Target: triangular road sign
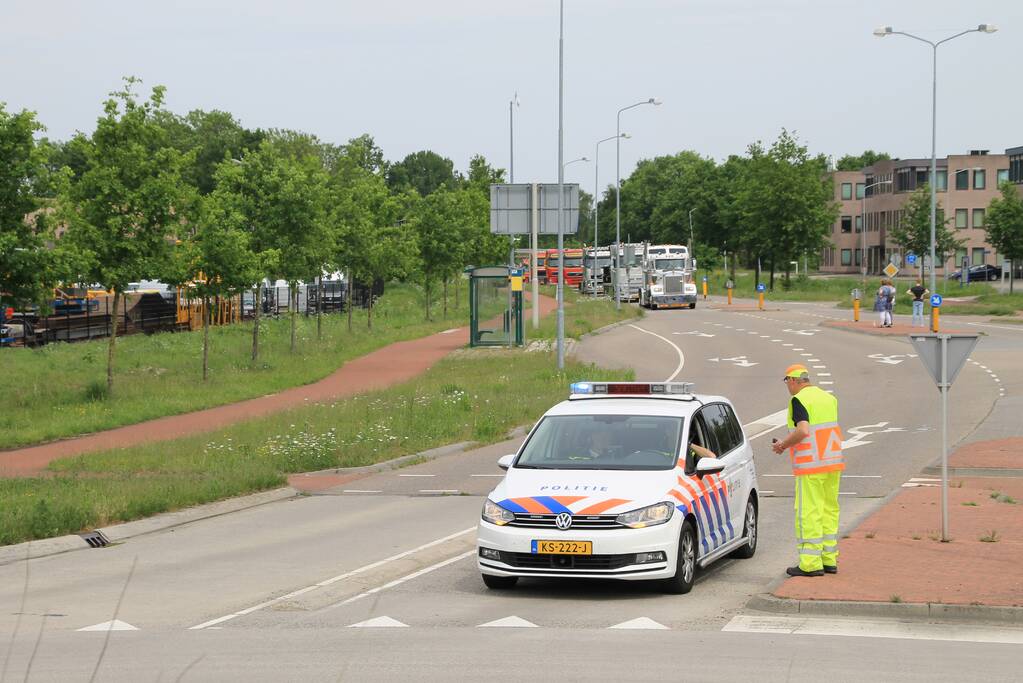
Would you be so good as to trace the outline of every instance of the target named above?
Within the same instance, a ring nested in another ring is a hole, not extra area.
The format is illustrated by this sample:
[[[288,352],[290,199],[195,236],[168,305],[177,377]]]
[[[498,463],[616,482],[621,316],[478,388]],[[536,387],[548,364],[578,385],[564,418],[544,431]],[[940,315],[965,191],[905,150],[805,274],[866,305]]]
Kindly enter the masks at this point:
[[[911,341],[918,354],[919,358],[932,377],[939,389],[942,385],[942,367],[943,357],[942,348],[943,340],[947,345],[947,367],[945,371],[946,382],[949,387],[953,384],[963,366],[980,339],[977,335],[955,334],[918,334],[909,336]]]

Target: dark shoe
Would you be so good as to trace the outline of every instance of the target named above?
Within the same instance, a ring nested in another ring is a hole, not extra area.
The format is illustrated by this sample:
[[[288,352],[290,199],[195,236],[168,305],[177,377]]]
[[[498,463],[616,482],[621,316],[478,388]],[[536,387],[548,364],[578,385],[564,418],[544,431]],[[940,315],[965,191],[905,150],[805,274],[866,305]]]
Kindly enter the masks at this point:
[[[831,565],[824,565],[823,571],[828,574],[837,574],[838,570],[837,566]]]
[[[824,576],[824,570],[818,570],[806,572],[797,566],[786,568],[786,573],[790,576],[798,576],[809,577]]]

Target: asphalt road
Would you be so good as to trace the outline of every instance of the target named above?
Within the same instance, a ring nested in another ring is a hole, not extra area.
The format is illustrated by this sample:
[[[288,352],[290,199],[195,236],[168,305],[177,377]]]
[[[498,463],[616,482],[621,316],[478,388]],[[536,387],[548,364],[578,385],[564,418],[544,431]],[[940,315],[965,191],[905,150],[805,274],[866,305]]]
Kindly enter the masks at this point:
[[[784,459],[767,449],[788,395],[779,380],[787,364],[802,361],[812,368],[816,381],[839,397],[849,465],[842,483],[843,526],[847,528],[940,456],[939,395],[905,340],[870,336],[820,327],[818,322],[841,313],[815,304],[785,304],[785,310],[760,313],[710,310],[702,305],[695,310],[654,312],[643,319],[582,341],[575,352],[583,360],[633,368],[638,379],[695,381],[699,391],[731,397],[753,443],[765,498],[762,508],[759,551],[753,560],[724,560],[703,573],[691,595],[669,597],[642,583],[526,581],[510,592],[485,590],[474,567],[473,530],[483,498],[501,476],[495,460],[519,445],[511,441],[358,480],[317,495],[267,505],[128,540],[111,548],[73,552],[0,567],[0,649],[9,680],[87,681],[99,664],[96,680],[478,680],[482,678],[599,678],[722,680],[754,677],[768,681],[826,677],[830,680],[1016,680],[1023,651],[1023,629],[842,619],[819,620],[757,615],[743,607],[752,595],[767,591],[793,559],[791,482]],[[950,432],[953,441],[968,438],[996,405],[1023,395],[1023,329],[979,318],[961,321],[986,334],[955,384]],[[86,630],[116,618],[134,630]]]

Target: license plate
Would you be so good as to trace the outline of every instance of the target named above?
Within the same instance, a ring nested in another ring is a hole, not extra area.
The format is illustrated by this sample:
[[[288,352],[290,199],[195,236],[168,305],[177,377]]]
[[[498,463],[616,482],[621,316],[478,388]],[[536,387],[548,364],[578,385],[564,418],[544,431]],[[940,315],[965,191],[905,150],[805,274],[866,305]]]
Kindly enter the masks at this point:
[[[558,554],[581,555],[592,555],[592,541],[586,541],[538,540],[532,540],[531,552],[534,554]]]

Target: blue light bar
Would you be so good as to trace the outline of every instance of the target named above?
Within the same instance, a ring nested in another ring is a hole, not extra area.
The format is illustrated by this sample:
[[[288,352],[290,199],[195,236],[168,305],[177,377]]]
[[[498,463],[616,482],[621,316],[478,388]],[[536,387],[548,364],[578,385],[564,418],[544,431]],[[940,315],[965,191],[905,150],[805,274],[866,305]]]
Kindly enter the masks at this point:
[[[570,395],[633,395],[637,396],[654,394],[665,395],[691,395],[695,386],[690,382],[668,382],[656,383],[634,382],[604,382],[598,383],[582,381],[570,384]]]
[[[579,394],[589,394],[593,393],[593,386],[588,382],[577,382],[570,385],[570,393],[574,395]]]

